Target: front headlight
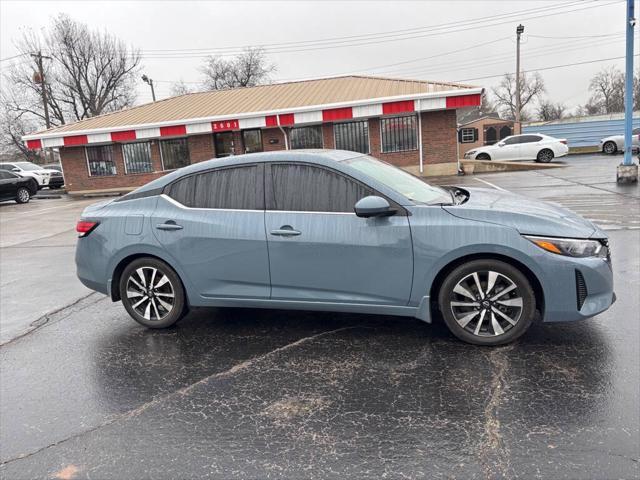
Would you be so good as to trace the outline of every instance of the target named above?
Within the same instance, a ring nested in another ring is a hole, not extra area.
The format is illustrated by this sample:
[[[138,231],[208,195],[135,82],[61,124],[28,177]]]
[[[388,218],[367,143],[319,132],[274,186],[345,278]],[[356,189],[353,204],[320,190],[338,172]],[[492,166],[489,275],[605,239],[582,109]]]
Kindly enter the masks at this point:
[[[561,238],[533,236],[524,235],[524,237],[541,248],[549,252],[566,256],[583,258],[586,257],[594,257],[607,258],[608,254],[606,245],[602,242],[598,240]]]

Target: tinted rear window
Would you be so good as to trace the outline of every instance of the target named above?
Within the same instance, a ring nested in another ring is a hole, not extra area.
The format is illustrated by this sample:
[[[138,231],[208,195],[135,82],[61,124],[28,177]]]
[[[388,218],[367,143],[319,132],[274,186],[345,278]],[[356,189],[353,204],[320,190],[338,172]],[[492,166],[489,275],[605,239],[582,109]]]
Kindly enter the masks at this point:
[[[196,208],[227,209],[239,209],[262,210],[264,201],[261,176],[257,166],[251,166],[219,169],[185,177],[172,183],[167,192],[169,196],[185,206]]]

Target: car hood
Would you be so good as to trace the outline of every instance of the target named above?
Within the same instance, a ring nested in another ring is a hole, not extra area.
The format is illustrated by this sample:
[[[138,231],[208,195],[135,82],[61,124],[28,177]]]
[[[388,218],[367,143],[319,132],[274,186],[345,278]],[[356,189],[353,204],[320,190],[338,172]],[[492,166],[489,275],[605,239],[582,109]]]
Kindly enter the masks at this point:
[[[468,201],[462,204],[442,207],[448,212],[460,218],[504,225],[517,229],[521,234],[540,235],[574,238],[605,237],[607,236],[591,222],[571,211],[555,204],[518,195],[507,191],[479,188],[462,188],[470,194]]]

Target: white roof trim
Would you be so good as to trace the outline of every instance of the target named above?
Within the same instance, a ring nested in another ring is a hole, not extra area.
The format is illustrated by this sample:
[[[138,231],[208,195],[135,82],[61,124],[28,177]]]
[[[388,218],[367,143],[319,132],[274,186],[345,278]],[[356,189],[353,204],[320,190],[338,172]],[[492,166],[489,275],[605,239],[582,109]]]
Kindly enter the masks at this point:
[[[31,140],[93,134],[97,133],[114,132],[177,125],[189,125],[189,124],[264,116],[315,111],[337,108],[362,106],[377,103],[383,103],[407,100],[413,100],[478,94],[482,93],[483,88],[469,88],[443,91],[375,98],[353,101],[314,105],[265,111],[249,112],[205,117],[173,120],[167,121],[99,128],[71,131],[57,132],[38,134],[31,134],[22,136],[22,140]]]

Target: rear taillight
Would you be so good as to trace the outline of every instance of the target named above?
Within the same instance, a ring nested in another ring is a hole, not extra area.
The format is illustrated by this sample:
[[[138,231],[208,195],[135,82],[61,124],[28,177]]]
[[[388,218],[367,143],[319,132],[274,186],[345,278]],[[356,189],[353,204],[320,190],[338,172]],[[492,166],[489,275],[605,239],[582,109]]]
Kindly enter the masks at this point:
[[[78,234],[78,237],[85,237],[98,226],[99,222],[81,220],[77,221],[76,230]]]
[[[560,143],[567,145],[567,140],[560,140]]]

